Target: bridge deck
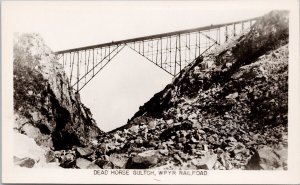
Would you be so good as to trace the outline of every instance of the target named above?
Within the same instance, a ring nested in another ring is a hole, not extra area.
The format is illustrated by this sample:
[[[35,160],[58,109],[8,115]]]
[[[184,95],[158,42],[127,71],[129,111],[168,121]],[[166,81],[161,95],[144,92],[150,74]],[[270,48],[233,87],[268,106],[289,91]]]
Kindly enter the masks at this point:
[[[64,50],[58,51],[54,53],[56,54],[61,54],[66,53],[75,52],[83,50],[87,50],[91,49],[104,47],[118,45],[130,43],[135,42],[148,40],[166,37],[188,33],[210,30],[228,26],[231,25],[239,24],[245,22],[257,20],[260,17],[256,17],[256,18],[249,19],[233,22],[220,24],[212,25],[201,27],[196,28],[188,29],[177,31],[164,33],[147,36],[140,37],[129,39],[122,40],[111,42],[94,45],[87,46]]]

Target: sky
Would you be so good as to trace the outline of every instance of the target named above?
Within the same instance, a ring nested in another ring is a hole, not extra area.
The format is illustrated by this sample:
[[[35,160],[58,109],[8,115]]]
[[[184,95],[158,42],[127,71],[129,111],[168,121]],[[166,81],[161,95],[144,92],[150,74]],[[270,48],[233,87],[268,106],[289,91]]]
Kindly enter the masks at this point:
[[[209,2],[205,1],[170,1],[160,2],[114,1],[110,2],[102,1],[96,2],[65,1],[61,2],[33,2],[29,3],[21,2],[12,6],[14,11],[12,12],[11,19],[14,32],[35,32],[40,33],[49,47],[54,51],[79,47],[137,37],[204,26],[241,20],[263,15],[271,10],[272,6],[255,6],[258,4],[247,2],[241,4],[241,1],[213,1]],[[147,101],[156,93],[163,89],[166,85],[172,81],[172,76],[171,76],[144,58],[128,48],[124,48],[81,92],[81,100],[87,107],[91,109],[93,116],[101,130],[108,131],[125,124],[133,115],[138,109],[142,105]]]

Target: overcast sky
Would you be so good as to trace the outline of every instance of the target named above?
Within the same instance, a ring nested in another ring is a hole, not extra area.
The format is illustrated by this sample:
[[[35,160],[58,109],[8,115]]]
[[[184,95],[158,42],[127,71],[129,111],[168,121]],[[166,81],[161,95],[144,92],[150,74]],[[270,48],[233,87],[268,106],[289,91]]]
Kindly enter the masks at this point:
[[[186,2],[173,2],[169,1],[163,2],[135,2],[131,1],[125,2],[71,2],[66,1],[62,2],[35,2],[27,3],[18,2],[19,5],[14,7],[13,18],[13,30],[17,32],[39,32],[45,40],[47,45],[54,51],[114,41],[136,37],[209,25],[234,21],[260,16],[270,11],[273,7],[258,4],[257,2],[251,4],[250,1],[241,4],[241,1],[212,1],[209,3],[201,1]],[[151,98],[155,93],[161,90],[172,80],[171,76],[130,49],[125,48],[92,81],[81,91],[81,98],[83,103],[90,108],[99,127],[104,131],[108,131],[126,123],[127,119],[131,118],[141,105]]]

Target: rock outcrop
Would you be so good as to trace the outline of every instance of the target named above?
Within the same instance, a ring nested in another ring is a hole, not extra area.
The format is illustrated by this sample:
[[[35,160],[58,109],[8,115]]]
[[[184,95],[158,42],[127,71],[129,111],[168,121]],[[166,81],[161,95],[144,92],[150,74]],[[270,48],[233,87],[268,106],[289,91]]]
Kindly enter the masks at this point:
[[[84,147],[89,145],[99,137],[103,132],[97,126],[89,109],[83,105],[72,90],[62,67],[57,61],[54,54],[45,44],[42,38],[36,34],[24,34],[17,37],[14,44],[13,78],[14,88],[14,115],[15,117],[14,130],[27,136],[34,139],[37,144],[45,148],[55,150],[69,150],[76,146],[80,146]],[[18,148],[18,142],[14,145]]]

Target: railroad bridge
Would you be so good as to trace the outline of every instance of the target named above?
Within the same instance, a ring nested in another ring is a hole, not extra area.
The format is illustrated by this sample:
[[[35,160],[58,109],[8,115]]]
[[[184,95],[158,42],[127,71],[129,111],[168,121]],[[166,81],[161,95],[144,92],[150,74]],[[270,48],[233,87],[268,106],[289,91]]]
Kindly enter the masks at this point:
[[[78,92],[83,88],[126,46],[130,48],[134,51],[166,72],[175,77],[185,67],[198,57],[203,55],[218,45],[220,45],[241,34],[250,30],[253,24],[258,18],[254,18],[240,21],[201,27],[153,35],[129,39],[106,43],[71,49],[55,52],[59,61],[63,66],[66,72],[69,77],[70,83],[73,89]]]

